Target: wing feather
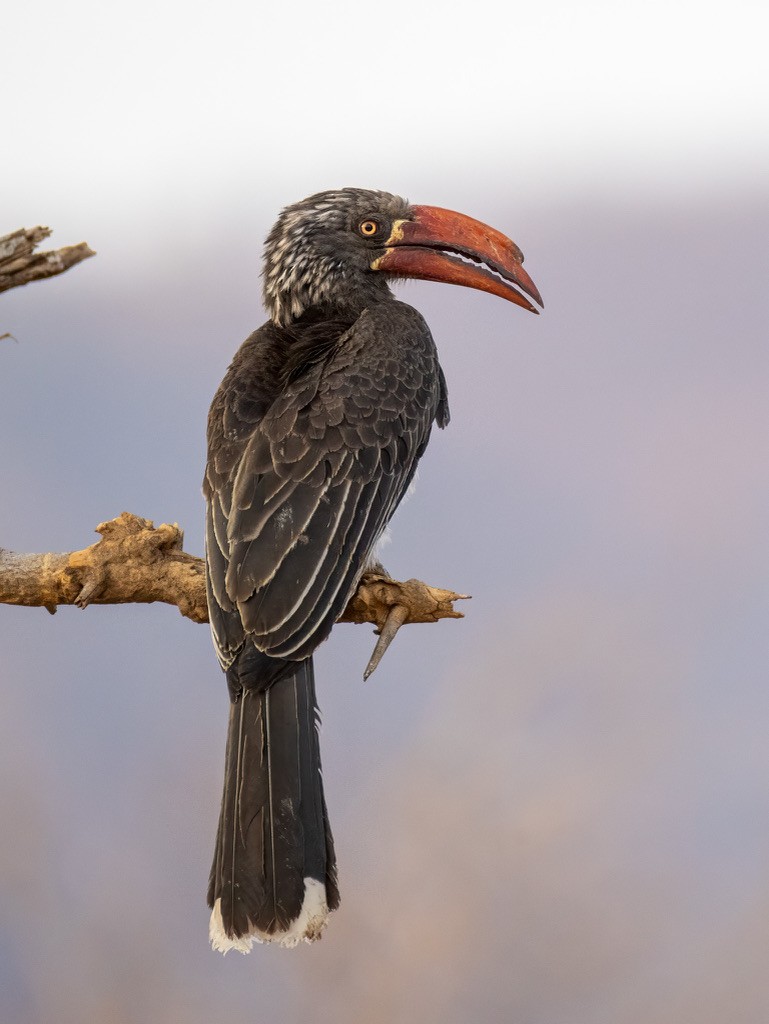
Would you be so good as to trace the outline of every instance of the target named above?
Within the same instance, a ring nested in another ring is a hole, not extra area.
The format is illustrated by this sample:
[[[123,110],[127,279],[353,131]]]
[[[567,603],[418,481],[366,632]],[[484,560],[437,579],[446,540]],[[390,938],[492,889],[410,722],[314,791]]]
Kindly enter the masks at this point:
[[[356,556],[361,546],[361,534],[366,516],[376,497],[376,484],[370,482],[348,495],[337,529],[324,547],[320,548],[321,556],[309,584],[281,621],[276,622],[273,610],[280,603],[283,590],[278,581],[274,580],[274,595],[264,595],[267,599],[262,605],[257,641],[265,646],[265,651],[284,657],[298,657],[305,644],[315,647],[314,637],[318,630],[323,631],[328,623],[329,630],[345,605],[362,569]],[[285,566],[285,573],[288,577],[296,567],[288,560]]]

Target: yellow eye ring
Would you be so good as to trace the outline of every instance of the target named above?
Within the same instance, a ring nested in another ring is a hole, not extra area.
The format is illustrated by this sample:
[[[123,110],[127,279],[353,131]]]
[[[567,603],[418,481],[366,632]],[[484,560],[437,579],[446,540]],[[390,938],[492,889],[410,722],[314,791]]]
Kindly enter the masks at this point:
[[[373,237],[379,230],[379,224],[373,220],[369,219],[362,222],[359,226],[359,230],[361,234],[367,237]]]

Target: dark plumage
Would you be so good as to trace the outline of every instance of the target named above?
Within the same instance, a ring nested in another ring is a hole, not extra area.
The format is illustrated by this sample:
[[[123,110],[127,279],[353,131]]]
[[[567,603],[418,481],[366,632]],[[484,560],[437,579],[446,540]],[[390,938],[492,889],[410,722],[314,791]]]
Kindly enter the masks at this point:
[[[380,192],[345,189],[316,195],[284,210],[267,240],[264,259],[264,299],[271,319],[247,339],[236,355],[212,403],[208,426],[208,458],[204,483],[209,609],[215,646],[226,673],[231,702],[223,801],[209,891],[212,942],[215,948],[249,950],[253,939],[294,943],[319,937],[329,911],[338,905],[334,851],[322,789],[312,657],[349,600],[377,542],[411,482],[435,421],[443,428],[449,419],[446,386],[430,331],[419,312],[393,298],[384,263],[391,260],[405,228],[420,218],[403,199]]]

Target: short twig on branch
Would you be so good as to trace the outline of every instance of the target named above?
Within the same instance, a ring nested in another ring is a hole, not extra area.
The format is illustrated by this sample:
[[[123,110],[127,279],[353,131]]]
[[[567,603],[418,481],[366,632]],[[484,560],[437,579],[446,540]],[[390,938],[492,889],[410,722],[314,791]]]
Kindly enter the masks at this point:
[[[54,614],[58,605],[74,604],[84,608],[91,604],[147,603],[158,601],[176,605],[182,614],[196,622],[208,622],[204,561],[183,551],[183,533],[177,525],[163,524],[155,528],[151,521],[124,512],[120,516],[97,527],[102,540],[82,550],[68,553],[20,554],[0,548],[0,603],[44,607]],[[364,677],[372,674],[401,624],[431,622],[444,618],[461,618],[463,614],[455,610],[452,603],[467,596],[427,585],[417,580],[401,582],[392,579],[380,568],[364,575],[339,622],[374,623],[381,634]]]
[[[44,252],[35,252],[36,247],[51,234],[51,228],[39,226],[31,229],[20,229],[7,235],[0,237],[0,292],[25,285],[35,280],[45,279],[63,272],[85,259],[94,255],[94,251],[85,243]]]
[[[404,582],[393,580],[380,565],[375,570],[365,573],[339,621],[344,622],[370,622],[376,624],[379,638],[364,674],[365,680],[374,672],[400,627],[407,623],[420,623],[435,622],[442,618],[462,618],[463,614],[454,609],[453,604],[456,600],[468,599],[468,595],[459,594],[452,591],[429,586],[421,581],[413,579]]]

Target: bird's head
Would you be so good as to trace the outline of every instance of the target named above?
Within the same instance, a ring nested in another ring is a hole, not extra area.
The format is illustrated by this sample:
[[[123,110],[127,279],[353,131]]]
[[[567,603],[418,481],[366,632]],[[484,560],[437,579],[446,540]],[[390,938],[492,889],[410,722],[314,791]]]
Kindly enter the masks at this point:
[[[316,194],[284,209],[266,240],[263,271],[265,304],[273,321],[284,326],[314,306],[326,305],[355,311],[390,296],[388,281],[394,278],[416,278],[463,285],[497,294],[533,312],[539,312],[521,292],[543,305],[537,288],[522,267],[523,253],[509,238],[481,222],[452,211],[428,206],[412,206],[402,198],[380,191],[346,188]]]

